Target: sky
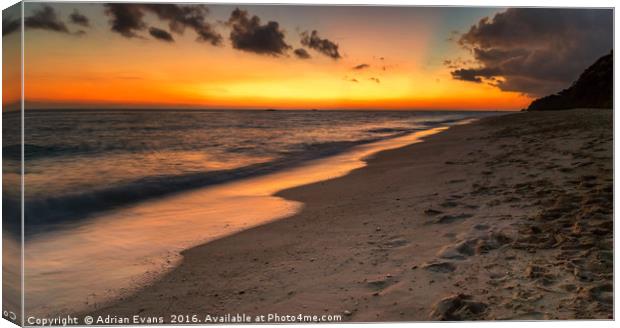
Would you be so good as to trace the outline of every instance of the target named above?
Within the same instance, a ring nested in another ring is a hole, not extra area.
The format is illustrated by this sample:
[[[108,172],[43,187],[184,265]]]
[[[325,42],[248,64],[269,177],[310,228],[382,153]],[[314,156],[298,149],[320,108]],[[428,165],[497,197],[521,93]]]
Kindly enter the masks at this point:
[[[26,106],[30,108],[192,108],[243,109],[385,109],[516,110],[526,107],[534,98],[567,88],[580,72],[613,48],[612,10],[525,9],[521,8],[330,6],[130,4],[74,3],[26,3],[24,25],[24,90]],[[3,13],[3,44],[19,44],[18,16],[6,9]],[[2,98],[5,106],[19,100],[19,93],[5,91]],[[4,62],[19,63],[19,58],[4,46]],[[15,72],[6,72],[2,79],[15,79]]]

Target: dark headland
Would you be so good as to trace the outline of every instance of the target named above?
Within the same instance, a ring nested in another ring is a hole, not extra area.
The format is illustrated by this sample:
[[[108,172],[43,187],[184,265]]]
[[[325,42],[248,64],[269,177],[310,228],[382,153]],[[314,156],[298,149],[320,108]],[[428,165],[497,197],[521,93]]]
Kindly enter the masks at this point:
[[[613,108],[613,52],[600,58],[583,72],[580,76],[570,87],[552,95],[547,96],[534,100],[527,109],[528,111],[559,110],[578,108]]]

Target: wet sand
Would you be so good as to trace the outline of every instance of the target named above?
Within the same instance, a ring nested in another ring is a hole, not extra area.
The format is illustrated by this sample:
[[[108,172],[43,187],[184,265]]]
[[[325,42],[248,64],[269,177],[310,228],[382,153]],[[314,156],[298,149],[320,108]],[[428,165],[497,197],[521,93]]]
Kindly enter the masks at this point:
[[[137,293],[101,307],[90,315],[133,316],[163,316],[164,322],[170,322],[169,314],[221,315],[243,313],[252,316],[273,313],[293,315],[341,315],[344,321],[383,321],[612,318],[613,308],[613,164],[613,112],[609,110],[574,110],[559,112],[527,112],[487,118],[472,124],[455,126],[422,142],[399,149],[382,152],[368,160],[368,165],[343,177],[282,191],[279,196],[306,204],[301,212],[291,217],[266,224],[184,251],[179,266]]]

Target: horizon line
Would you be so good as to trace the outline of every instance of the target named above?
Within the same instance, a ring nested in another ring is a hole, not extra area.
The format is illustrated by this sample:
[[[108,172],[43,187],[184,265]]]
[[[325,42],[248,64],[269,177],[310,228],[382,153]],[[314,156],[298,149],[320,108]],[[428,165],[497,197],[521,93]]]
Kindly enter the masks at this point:
[[[425,111],[429,112],[446,111],[460,111],[495,112],[518,112],[523,109],[491,109],[469,108],[443,108],[439,109],[427,108],[387,108],[383,109],[379,108],[267,108],[236,108],[180,107],[92,107],[86,108],[64,107],[48,107],[28,108],[27,106],[23,109],[26,111],[69,111],[77,112],[90,111],[376,111],[388,112],[401,111]],[[5,104],[4,109],[5,113],[21,111],[21,108],[7,109]]]

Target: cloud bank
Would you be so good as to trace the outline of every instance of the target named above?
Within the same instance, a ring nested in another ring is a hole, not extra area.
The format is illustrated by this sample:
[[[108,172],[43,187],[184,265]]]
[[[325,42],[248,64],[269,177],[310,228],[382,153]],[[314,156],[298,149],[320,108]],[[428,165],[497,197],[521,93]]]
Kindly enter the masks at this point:
[[[467,67],[461,63],[460,67],[451,66],[453,78],[476,83],[489,83],[505,91],[516,91],[535,97],[556,92],[568,86],[581,72],[598,58],[613,49],[613,11],[604,9],[550,9],[512,8],[497,14],[493,18],[485,17],[458,38],[458,43],[463,47],[470,50],[475,60],[475,64]]]

